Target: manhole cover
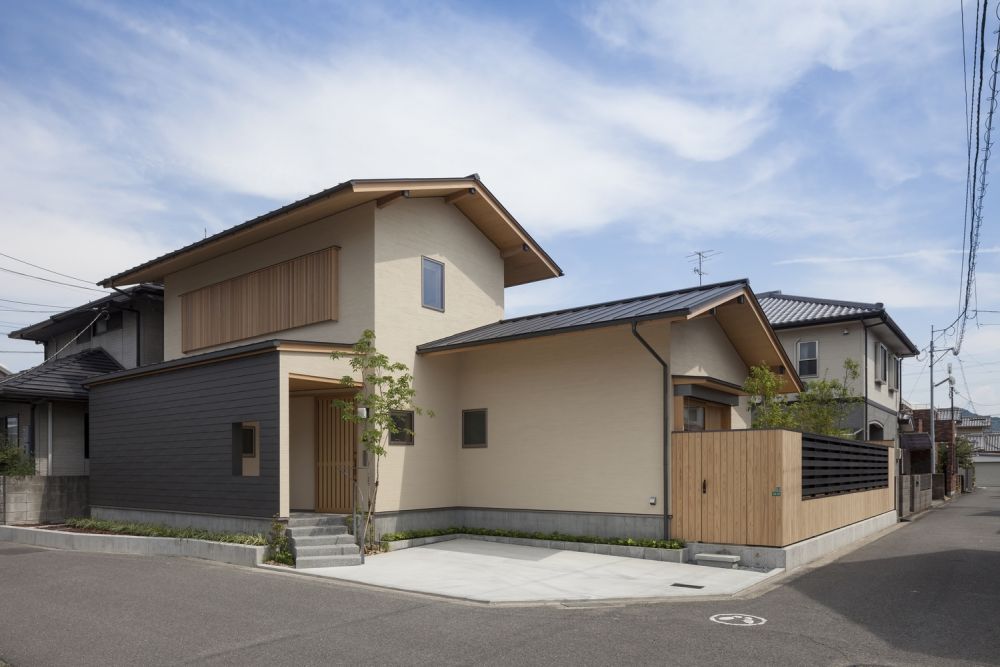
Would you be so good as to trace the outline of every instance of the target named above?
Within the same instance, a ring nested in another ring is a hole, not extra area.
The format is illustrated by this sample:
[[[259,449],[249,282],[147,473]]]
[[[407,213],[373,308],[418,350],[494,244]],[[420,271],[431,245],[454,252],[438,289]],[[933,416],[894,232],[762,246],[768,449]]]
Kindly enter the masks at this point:
[[[710,620],[720,624],[738,626],[756,626],[765,624],[768,621],[762,617],[746,614],[724,613],[722,614],[716,614],[710,617]]]

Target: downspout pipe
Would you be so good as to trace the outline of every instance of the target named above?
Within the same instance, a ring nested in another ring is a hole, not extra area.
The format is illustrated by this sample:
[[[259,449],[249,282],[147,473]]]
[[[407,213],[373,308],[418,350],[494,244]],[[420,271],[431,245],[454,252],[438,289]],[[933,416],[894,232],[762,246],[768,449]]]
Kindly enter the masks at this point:
[[[669,364],[661,356],[638,331],[638,321],[634,320],[631,323],[631,330],[633,335],[657,361],[662,366],[662,414],[663,442],[662,446],[663,452],[663,503],[664,507],[663,514],[663,540],[671,539],[670,521],[672,517],[670,513],[670,490],[669,483],[670,461],[670,398],[669,394],[670,378]]]

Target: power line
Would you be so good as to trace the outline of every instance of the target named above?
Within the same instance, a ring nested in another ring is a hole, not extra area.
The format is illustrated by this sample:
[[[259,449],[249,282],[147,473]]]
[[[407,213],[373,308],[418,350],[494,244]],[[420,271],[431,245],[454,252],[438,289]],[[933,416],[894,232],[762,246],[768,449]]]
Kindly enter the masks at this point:
[[[0,312],[30,313],[39,313],[52,314],[62,312],[57,310],[40,310],[26,309],[4,308],[0,308]]]
[[[32,267],[38,269],[66,278],[68,278],[91,285],[97,282],[83,279],[70,275],[58,272],[48,268],[34,264],[25,260],[6,254],[0,252],[0,256]]]
[[[75,288],[98,292],[104,294],[108,293],[105,290],[73,284],[33,275],[20,272],[6,268],[0,266],[0,271],[50,283],[62,285]]]
[[[14,304],[36,306],[64,310],[71,308],[73,308],[69,306],[60,306],[49,304],[45,304],[29,302],[18,301],[9,299],[0,298],[0,302],[12,303]]]
[[[963,383],[965,390],[969,395],[968,401],[972,407],[974,413],[976,411],[975,404],[971,398],[971,394],[965,373],[964,364],[961,357],[956,357],[959,363],[960,371],[962,377]]]
[[[42,350],[0,350],[0,353],[5,354],[38,354],[45,352]]]

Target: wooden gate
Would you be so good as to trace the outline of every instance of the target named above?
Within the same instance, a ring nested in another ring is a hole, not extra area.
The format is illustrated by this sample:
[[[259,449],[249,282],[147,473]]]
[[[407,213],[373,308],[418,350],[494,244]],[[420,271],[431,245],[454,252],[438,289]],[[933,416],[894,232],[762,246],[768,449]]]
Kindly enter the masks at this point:
[[[335,406],[331,398],[317,398],[316,449],[316,511],[330,513],[351,513],[352,485],[356,444],[356,427],[354,423],[343,420],[341,410]]]
[[[674,438],[672,448],[671,485],[674,498],[672,532],[675,536],[690,541],[736,544],[745,544],[747,539],[746,502],[747,450],[744,433],[729,431],[702,432],[702,437],[697,439]]]

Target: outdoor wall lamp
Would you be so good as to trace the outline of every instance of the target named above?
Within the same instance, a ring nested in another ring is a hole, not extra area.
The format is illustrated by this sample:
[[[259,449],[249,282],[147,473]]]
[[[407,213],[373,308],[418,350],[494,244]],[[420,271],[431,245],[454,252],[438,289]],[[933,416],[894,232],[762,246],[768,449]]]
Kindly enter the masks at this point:
[[[357,417],[360,419],[368,419],[368,407],[358,407],[356,410]]]
[[[657,497],[655,496],[650,496],[649,499],[649,503],[651,506],[655,506],[657,502]]]

